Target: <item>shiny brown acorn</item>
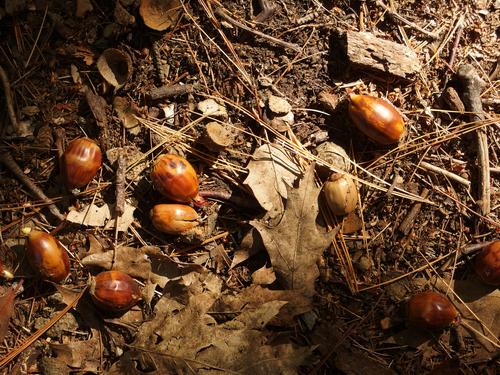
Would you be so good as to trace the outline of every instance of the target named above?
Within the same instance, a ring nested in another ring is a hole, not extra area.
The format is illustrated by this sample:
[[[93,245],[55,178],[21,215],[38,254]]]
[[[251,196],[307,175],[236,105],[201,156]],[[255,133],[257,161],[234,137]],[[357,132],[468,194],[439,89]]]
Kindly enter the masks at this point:
[[[155,187],[161,194],[170,199],[178,202],[187,203],[203,204],[204,200],[199,194],[199,187],[197,174],[194,169],[188,161],[182,157],[171,154],[164,154],[157,158],[151,173],[151,178]]]
[[[124,312],[129,309],[137,303],[141,295],[139,286],[135,280],[127,274],[123,272],[115,270],[100,273],[93,278],[92,278],[89,291],[93,301],[101,309],[113,312]]]
[[[500,286],[500,240],[498,240],[493,242],[486,247],[475,257],[474,264],[474,268],[476,273],[484,283],[495,286]]]
[[[354,210],[358,202],[358,191],[355,182],[349,175],[341,173],[334,173],[324,185],[323,189],[327,203],[332,213],[339,216],[348,214]]]
[[[351,93],[349,95],[349,116],[358,129],[370,138],[374,142],[384,145],[392,144],[398,142],[405,132],[405,125],[402,117],[396,108],[392,104],[385,100],[375,97],[367,95],[358,95]]]
[[[452,323],[456,323],[459,318],[458,312],[446,296],[431,291],[427,291],[415,295],[411,297],[407,304],[407,317],[410,325],[421,328],[434,329],[441,329],[446,327]]]
[[[153,225],[158,231],[170,234],[180,234],[194,228],[199,225],[199,217],[196,211],[190,206],[178,204],[160,204],[154,206],[150,213],[151,218]]]
[[[88,184],[96,175],[102,164],[102,153],[98,145],[93,140],[84,137],[76,139],[70,142],[62,157],[62,166],[65,183],[68,189],[80,188]]]
[[[40,274],[43,279],[55,282],[59,282],[65,279],[68,275],[70,271],[70,265],[69,258],[66,252],[55,238],[51,235],[47,233],[35,230],[33,230],[29,233],[26,245],[28,261],[34,270]]]

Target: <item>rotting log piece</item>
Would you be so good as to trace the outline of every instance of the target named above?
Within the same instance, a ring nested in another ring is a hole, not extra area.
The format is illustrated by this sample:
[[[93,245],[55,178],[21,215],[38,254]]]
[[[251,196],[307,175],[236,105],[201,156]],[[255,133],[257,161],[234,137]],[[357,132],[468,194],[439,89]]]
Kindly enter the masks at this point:
[[[353,68],[360,69],[367,69],[373,71],[382,73],[404,79],[409,79],[421,69],[421,65],[415,52],[404,45],[379,38],[368,32],[353,32],[349,31],[344,33],[339,33],[333,38],[337,39],[335,45],[343,48],[344,56]]]

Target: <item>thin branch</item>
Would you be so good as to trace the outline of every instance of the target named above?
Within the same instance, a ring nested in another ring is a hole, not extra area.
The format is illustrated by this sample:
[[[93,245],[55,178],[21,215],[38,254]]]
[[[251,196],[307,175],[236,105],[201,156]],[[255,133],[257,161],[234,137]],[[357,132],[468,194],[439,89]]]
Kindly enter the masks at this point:
[[[457,71],[457,77],[460,81],[462,85],[462,99],[467,111],[471,113],[470,117],[473,122],[480,122],[485,120],[481,99],[481,93],[485,84],[473,66],[469,64],[464,64],[459,67]],[[479,196],[479,200],[478,204],[480,208],[482,215],[488,215],[491,210],[491,197],[490,172],[488,148],[488,141],[486,129],[482,128],[476,129],[477,139],[477,143],[479,164],[480,180],[478,183]]]
[[[0,64],[0,78],[2,82],[4,91],[7,110],[11,123],[15,133],[18,133],[18,128],[19,128],[17,119],[13,104],[12,94],[11,90],[11,86],[6,72]]]
[[[427,36],[432,39],[438,39],[438,35],[434,33],[428,31],[422,28],[416,24],[406,19],[394,10],[393,10],[381,1],[377,0],[376,3],[386,11],[392,17],[400,21],[406,25]]]
[[[419,163],[419,167],[434,172],[439,173],[459,183],[468,187],[470,187],[471,183],[471,182],[466,179],[446,170],[438,167],[432,164],[423,161]]]
[[[301,47],[295,44],[289,43],[284,41],[268,35],[259,31],[255,30],[236,20],[227,14],[225,12],[222,8],[216,8],[214,13],[232,25],[265,39],[273,43],[281,46],[287,49],[295,50],[293,51],[297,52],[301,52]]]
[[[60,220],[64,222],[65,217],[60,211],[50,198],[48,198],[40,188],[27,176],[24,173],[19,166],[12,157],[10,153],[6,152],[0,154],[0,162],[4,164],[16,177],[16,178],[32,192],[34,196],[43,201],[47,204],[49,209],[52,214]]]

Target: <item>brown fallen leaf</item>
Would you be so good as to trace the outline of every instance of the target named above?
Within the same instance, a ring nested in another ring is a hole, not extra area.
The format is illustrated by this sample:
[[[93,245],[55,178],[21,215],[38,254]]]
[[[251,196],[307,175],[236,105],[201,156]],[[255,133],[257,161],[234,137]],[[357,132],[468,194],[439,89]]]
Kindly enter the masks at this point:
[[[350,212],[343,220],[342,225],[342,233],[345,234],[351,234],[357,232],[362,229],[362,221],[360,217],[354,212]]]
[[[204,274],[192,273],[182,277],[178,280],[167,284],[164,297],[160,299],[155,307],[155,319],[144,323],[140,328],[135,340],[130,346],[132,350],[127,356],[123,356],[110,370],[110,374],[118,374],[136,361],[147,362],[148,371],[159,373],[189,373],[218,374],[222,373],[263,374],[296,374],[299,367],[311,353],[311,348],[297,346],[288,341],[281,340],[279,344],[272,342],[273,333],[266,329],[267,324],[277,316],[283,307],[287,305],[288,301],[272,300],[264,302],[254,308],[244,307],[233,314],[233,318],[220,323],[208,313],[215,300],[220,297],[222,281],[209,272]],[[130,374],[142,373],[134,370]]]
[[[263,266],[252,274],[252,282],[253,284],[262,285],[267,285],[271,284],[276,280],[276,276],[272,268],[270,267]]]
[[[318,228],[316,221],[318,214],[318,197],[320,190],[315,184],[314,175],[314,164],[311,164],[300,181],[298,189],[287,187],[288,197],[285,210],[278,225],[269,228],[263,221],[254,220],[250,222],[260,233],[278,278],[287,289],[298,290],[310,297],[314,294],[314,282],[319,275],[319,271],[316,263],[321,254],[328,246],[338,229],[327,232]]]
[[[12,286],[4,295],[0,296],[0,341],[3,341],[8,332],[10,320],[14,312],[14,302],[17,292],[22,288],[23,280],[21,279],[18,283]]]
[[[311,304],[310,300],[297,291],[287,290],[271,290],[257,285],[253,285],[236,294],[228,292],[220,297],[211,308],[211,311],[216,312],[227,313],[236,311],[240,311],[244,309],[255,309],[259,306],[267,302],[275,300],[284,301],[289,302],[282,307],[277,315],[273,319],[270,324],[280,326],[290,326],[294,324],[294,317],[303,314],[311,309]]]
[[[59,361],[63,362],[73,369],[77,369],[82,372],[91,372],[96,373],[100,367],[99,354],[99,341],[96,335],[85,341],[74,341],[64,344],[50,343],[50,346]]]
[[[283,198],[287,199],[287,186],[291,186],[301,173],[299,168],[288,152],[280,146],[275,144],[265,144],[256,149],[247,167],[249,172],[244,184],[248,185],[259,203],[268,213],[271,218],[281,215],[283,211]]]
[[[88,266],[99,267],[108,270],[112,269],[126,272],[133,277],[138,277],[147,279],[151,270],[150,262],[142,250],[131,247],[121,246],[113,250],[109,250],[102,253],[89,255],[82,259],[82,264],[88,267]]]
[[[498,348],[500,344],[499,338],[500,336],[500,289],[486,285],[474,279],[475,280],[455,280],[454,285],[454,290],[473,312],[480,319],[481,323],[461,304],[456,303],[461,314],[462,324],[458,325],[458,330],[463,337],[471,339],[471,342],[479,344],[474,354],[474,359],[479,360],[483,360],[489,358]],[[484,335],[497,344],[496,347],[481,335]],[[485,327],[489,328],[489,333]]]
[[[122,271],[127,273],[131,276],[145,280],[149,280],[153,283],[158,285],[162,288],[166,285],[168,281],[181,277],[181,276],[194,271],[203,271],[204,267],[194,264],[190,264],[182,265],[175,262],[163,254],[160,248],[152,246],[146,246],[139,248],[120,246],[115,249],[101,252],[97,252],[89,254],[82,259],[82,264],[88,267],[99,267],[108,270],[112,269]]]

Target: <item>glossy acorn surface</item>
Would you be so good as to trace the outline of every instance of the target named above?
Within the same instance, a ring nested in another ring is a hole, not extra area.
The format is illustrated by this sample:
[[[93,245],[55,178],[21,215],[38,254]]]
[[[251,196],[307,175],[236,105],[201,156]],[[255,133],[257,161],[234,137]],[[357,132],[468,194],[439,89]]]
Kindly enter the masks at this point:
[[[475,257],[474,262],[474,268],[476,273],[484,283],[495,286],[500,286],[500,239],[490,244],[486,247]]]
[[[171,154],[164,154],[157,158],[151,173],[151,178],[154,186],[161,194],[170,199],[179,202],[185,203],[201,201],[203,199],[198,195],[199,189],[198,178],[194,169],[188,161],[182,157]]]
[[[370,138],[374,142],[384,145],[392,144],[398,142],[405,132],[405,125],[402,116],[392,104],[385,100],[375,97],[367,95],[358,95],[350,93],[349,96],[349,116],[358,129]]]
[[[96,175],[102,164],[102,153],[98,145],[92,140],[88,138],[79,138],[70,142],[64,153],[62,162],[63,166],[63,172],[65,183],[68,189],[80,188],[88,184]]]
[[[341,173],[337,173],[332,175],[328,181],[324,183],[323,189],[327,203],[333,214],[338,216],[348,214],[354,210],[358,202],[358,193],[356,185],[354,181],[350,176]]]
[[[417,294],[411,297],[407,304],[407,317],[410,325],[421,328],[434,329],[441,329],[446,327],[452,323],[458,321],[458,312],[446,296],[433,292],[428,291]]]
[[[101,272],[92,279],[90,287],[90,294],[95,304],[100,308],[104,310],[108,310],[114,312],[123,312],[129,309],[137,303],[141,296],[139,286],[135,280],[127,274],[120,271],[113,270],[109,271]]]
[[[198,221],[199,216],[195,210],[190,206],[178,204],[161,204],[154,206],[150,213],[153,225],[158,231],[169,234],[180,234],[189,230],[199,225]]]
[[[59,282],[65,279],[68,275],[70,271],[70,264],[68,255],[53,236],[47,233],[35,230],[32,230],[29,235],[26,243],[27,255],[27,259],[33,269],[40,274],[43,279],[55,282]]]

